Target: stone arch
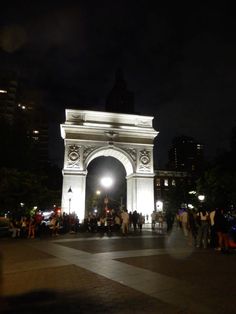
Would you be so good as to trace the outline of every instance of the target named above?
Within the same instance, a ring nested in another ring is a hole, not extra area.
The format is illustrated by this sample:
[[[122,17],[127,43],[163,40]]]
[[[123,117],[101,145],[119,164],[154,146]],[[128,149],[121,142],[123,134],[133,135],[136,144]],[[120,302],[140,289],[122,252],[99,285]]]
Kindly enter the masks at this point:
[[[123,114],[104,112],[66,109],[66,122],[61,125],[61,135],[64,140],[65,151],[64,156],[62,199],[61,206],[63,212],[75,212],[82,222],[85,217],[85,202],[86,184],[87,168],[89,163],[96,158],[102,156],[107,156],[114,157],[122,163],[126,171],[127,189],[127,202],[126,207],[128,211],[132,211],[136,210],[144,215],[148,221],[154,208],[154,182],[153,153],[154,139],[158,133],[153,129],[152,125],[153,117],[128,114]],[[72,191],[72,195],[69,195],[68,191]]]

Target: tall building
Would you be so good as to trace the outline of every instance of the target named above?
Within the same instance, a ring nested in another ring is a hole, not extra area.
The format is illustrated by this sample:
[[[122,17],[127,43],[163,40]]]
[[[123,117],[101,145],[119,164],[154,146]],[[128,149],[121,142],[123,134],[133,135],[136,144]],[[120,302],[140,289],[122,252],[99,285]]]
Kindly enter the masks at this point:
[[[39,169],[48,163],[48,122],[47,115],[43,106],[42,105],[43,102],[39,92],[28,90],[16,72],[8,69],[1,69],[0,74],[0,117],[1,125],[0,144],[2,152],[4,152],[1,157],[0,161],[3,166],[26,169]],[[17,158],[15,157],[17,152]]]
[[[172,142],[172,146],[169,151],[169,155],[168,168],[169,170],[180,171],[186,171],[194,175],[198,175],[201,171],[203,167],[204,157],[204,149],[203,145],[195,140],[191,137],[183,136],[174,138]]]
[[[14,117],[16,105],[17,96],[18,82],[16,74],[10,71],[1,71],[0,76],[0,118],[5,120],[7,122],[12,125],[14,121]]]
[[[122,69],[118,69],[116,72],[115,81],[115,83],[106,100],[106,105],[105,107],[108,112],[133,114],[134,112],[134,94],[130,91],[127,88],[127,87]]]
[[[48,162],[49,157],[48,154],[48,120],[47,113],[44,108],[41,104],[41,100],[37,93],[27,91],[29,92],[24,92],[20,99],[22,100],[18,102],[16,112],[16,122],[20,128],[24,130],[28,142],[30,153],[31,163],[33,168],[44,167]]]

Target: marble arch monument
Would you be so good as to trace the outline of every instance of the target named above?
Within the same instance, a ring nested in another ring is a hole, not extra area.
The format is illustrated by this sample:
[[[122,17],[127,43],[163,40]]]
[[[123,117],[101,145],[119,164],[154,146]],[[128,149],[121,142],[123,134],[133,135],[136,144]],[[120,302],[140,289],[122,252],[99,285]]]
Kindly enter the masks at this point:
[[[96,158],[102,156],[110,156],[119,160],[123,165],[126,171],[127,189],[127,202],[126,207],[128,211],[132,211],[136,210],[144,215],[150,215],[154,209],[154,177],[153,154],[154,139],[158,133],[152,126],[153,121],[153,117],[131,114],[113,113],[96,111],[76,110],[66,109],[66,120],[64,124],[61,124],[61,135],[64,140],[64,159],[63,176],[62,199],[61,207],[63,212],[75,212],[82,222],[85,216],[85,206],[86,184],[87,168],[90,162]],[[70,197],[68,192],[71,187],[72,194]]]

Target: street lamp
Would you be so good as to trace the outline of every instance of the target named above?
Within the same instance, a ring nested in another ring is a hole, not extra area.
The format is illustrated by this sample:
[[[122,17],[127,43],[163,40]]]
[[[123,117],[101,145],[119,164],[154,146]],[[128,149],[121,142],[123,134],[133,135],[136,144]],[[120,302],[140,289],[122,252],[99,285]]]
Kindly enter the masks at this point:
[[[71,186],[68,190],[69,200],[69,214],[70,216],[71,204],[72,191]]]
[[[198,198],[200,202],[203,202],[205,199],[205,195],[198,195]]]

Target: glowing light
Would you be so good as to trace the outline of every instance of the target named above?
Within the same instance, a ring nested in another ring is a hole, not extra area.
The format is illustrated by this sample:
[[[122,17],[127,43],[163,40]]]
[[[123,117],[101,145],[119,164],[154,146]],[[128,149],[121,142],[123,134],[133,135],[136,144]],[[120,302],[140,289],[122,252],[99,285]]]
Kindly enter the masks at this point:
[[[203,202],[205,200],[205,196],[203,195],[198,195],[198,197],[199,201]]]
[[[100,189],[99,191],[98,189],[96,192],[96,195],[100,195],[101,193]]]
[[[103,177],[101,180],[101,184],[106,188],[110,188],[112,186],[113,182],[112,178],[110,177]]]
[[[7,93],[7,91],[5,90],[0,90],[0,93]]]
[[[163,211],[163,202],[159,200],[156,202],[156,207],[157,211]]]

